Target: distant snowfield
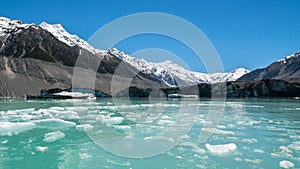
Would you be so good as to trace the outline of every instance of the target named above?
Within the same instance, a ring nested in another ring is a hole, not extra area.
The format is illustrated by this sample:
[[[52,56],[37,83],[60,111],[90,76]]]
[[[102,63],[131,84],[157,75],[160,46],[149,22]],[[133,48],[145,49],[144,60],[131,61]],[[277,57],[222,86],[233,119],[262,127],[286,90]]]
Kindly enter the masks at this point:
[[[159,63],[149,62],[143,59],[134,58],[115,48],[111,48],[108,52],[113,55],[137,68],[140,71],[146,74],[152,75],[157,77],[163,81],[170,86],[178,86],[193,85],[201,83],[214,83],[232,81],[236,80],[245,74],[251,72],[243,68],[234,69],[233,71],[229,72],[224,72],[207,74],[188,70],[176,64],[169,60]]]

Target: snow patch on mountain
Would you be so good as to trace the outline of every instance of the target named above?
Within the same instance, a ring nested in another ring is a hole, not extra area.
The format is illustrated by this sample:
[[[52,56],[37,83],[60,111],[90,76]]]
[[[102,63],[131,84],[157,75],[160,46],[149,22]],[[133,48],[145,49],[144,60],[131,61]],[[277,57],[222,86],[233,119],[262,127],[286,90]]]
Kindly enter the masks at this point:
[[[73,35],[69,33],[65,30],[61,24],[51,24],[44,22],[42,22],[39,26],[45,30],[46,30],[56,37],[58,39],[63,42],[72,47],[77,45],[78,46],[91,52],[95,54],[99,53],[102,54],[107,52],[104,50],[96,49],[89,44],[85,41],[77,36],[78,35]]]
[[[250,71],[243,68],[238,68],[231,71],[232,72],[228,72],[216,73],[208,74],[209,78],[208,79],[208,83],[216,83],[221,82],[234,81],[236,80],[245,74],[249,73]]]
[[[24,29],[25,29],[31,26],[36,26],[33,24],[27,24],[22,22],[18,20],[12,20],[4,17],[0,17],[0,36],[2,41],[6,40],[2,38],[9,36],[8,35],[12,33],[16,33],[21,30]]]
[[[287,63],[289,61],[298,57],[300,57],[300,52],[297,52],[297,53],[289,55],[284,58],[277,61],[276,62],[283,64]]]
[[[130,64],[136,68],[140,71],[146,74],[154,76],[160,79],[170,86],[176,86],[193,85],[201,83],[213,83],[230,81],[234,81],[250,71],[243,68],[239,68],[227,73],[216,73],[208,74],[191,71],[184,68],[176,64],[171,61],[166,61],[158,63],[148,62],[143,59],[134,58],[115,48],[113,48],[108,51],[108,53]]]

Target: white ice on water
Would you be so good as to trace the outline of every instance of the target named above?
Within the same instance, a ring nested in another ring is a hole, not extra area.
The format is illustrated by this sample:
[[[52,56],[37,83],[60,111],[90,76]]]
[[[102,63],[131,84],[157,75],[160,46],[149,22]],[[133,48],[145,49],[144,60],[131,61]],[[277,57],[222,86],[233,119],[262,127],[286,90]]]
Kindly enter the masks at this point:
[[[232,143],[226,144],[215,145],[212,145],[208,143],[204,145],[206,146],[206,148],[213,154],[218,155],[222,155],[230,152],[237,149],[237,148],[236,144]]]
[[[60,131],[55,131],[57,132],[53,132],[47,133],[45,134],[44,137],[43,141],[46,142],[53,142],[64,138],[65,136],[65,134],[64,133]]]
[[[34,123],[30,122],[0,122],[0,136],[5,136],[18,135],[18,134],[32,129],[36,127],[36,125]]]

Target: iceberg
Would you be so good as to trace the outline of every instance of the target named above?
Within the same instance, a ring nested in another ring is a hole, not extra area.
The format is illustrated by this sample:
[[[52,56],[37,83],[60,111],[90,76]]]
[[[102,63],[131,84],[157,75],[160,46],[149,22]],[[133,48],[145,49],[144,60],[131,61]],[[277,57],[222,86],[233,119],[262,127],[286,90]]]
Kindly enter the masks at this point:
[[[56,132],[52,132],[45,134],[43,141],[46,142],[53,142],[64,138],[65,136],[66,135],[62,132],[58,131]]]
[[[280,167],[286,169],[295,167],[294,166],[294,164],[293,163],[289,161],[283,160],[284,161],[280,161],[279,165]]]
[[[0,122],[0,136],[7,136],[16,135],[23,132],[30,130],[36,127],[37,126],[33,123],[29,122]]]
[[[75,126],[77,124],[73,122],[72,122],[59,119],[44,119],[40,120],[36,120],[32,121],[33,123],[37,125],[37,127],[44,128],[50,128],[54,129],[63,128],[70,128]]]
[[[220,145],[211,145],[207,143],[208,144],[205,144],[206,147],[212,154],[221,155],[225,154],[229,152],[237,149],[237,146],[233,143],[226,144]]]

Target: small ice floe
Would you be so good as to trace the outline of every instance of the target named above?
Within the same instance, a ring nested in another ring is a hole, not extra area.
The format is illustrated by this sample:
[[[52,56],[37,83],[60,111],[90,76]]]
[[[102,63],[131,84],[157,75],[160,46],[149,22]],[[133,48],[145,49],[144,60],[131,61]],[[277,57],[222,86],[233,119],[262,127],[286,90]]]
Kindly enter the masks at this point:
[[[76,119],[78,118],[77,113],[78,112],[73,111],[65,110],[67,111],[63,110],[65,108],[63,108],[59,110],[59,108],[55,108],[55,109],[50,108],[48,109],[40,109],[39,112],[44,112],[44,113],[46,112],[51,115],[49,116],[52,117],[64,119]]]
[[[87,159],[93,157],[91,155],[84,153],[80,153],[79,155],[80,159]]]
[[[93,129],[95,127],[93,125],[89,124],[79,124],[81,125],[76,125],[76,127],[75,128],[79,131],[89,131]]]
[[[61,96],[69,96],[74,99],[96,99],[94,95],[89,93],[73,92],[66,92],[64,91],[59,93],[55,93],[52,95]]]
[[[158,121],[157,124],[160,125],[165,125],[174,124],[174,121],[170,120],[162,120],[162,119]]]
[[[254,138],[249,138],[251,139],[242,139],[241,141],[245,143],[251,144],[259,142],[258,141],[258,140]]]
[[[253,152],[261,154],[265,153],[264,152],[264,150],[262,149],[254,149]]]
[[[169,93],[168,98],[198,98],[198,95],[190,95],[176,94],[170,94]]]
[[[277,148],[276,151],[272,153],[271,154],[272,157],[292,157],[292,153],[293,153],[288,147],[284,146],[280,146],[278,150]]]
[[[178,155],[174,158],[181,159],[184,157]]]
[[[295,167],[294,166],[294,164],[292,162],[285,160],[281,161],[280,161],[279,165],[280,167],[286,169]]]
[[[242,161],[243,161],[243,159],[238,157],[235,157],[234,160],[239,162]]]
[[[60,119],[44,119],[40,120],[36,120],[32,121],[33,123],[37,125],[37,127],[44,128],[58,129],[65,128],[70,128],[75,126],[76,124],[76,123],[68,121],[67,121]]]
[[[215,134],[230,135],[235,135],[235,133],[231,131],[222,130],[215,128],[202,128],[202,132],[214,133]]]
[[[288,148],[284,146],[280,146],[279,149],[282,151],[280,152],[292,154],[293,152]]]
[[[132,128],[130,126],[126,125],[113,125],[113,129],[114,128],[118,130],[128,131]]]
[[[48,150],[48,147],[38,146],[37,145],[36,150],[40,152],[44,152]]]
[[[18,135],[20,133],[25,132],[29,130],[33,129],[37,126],[34,123],[30,122],[0,122],[0,136],[5,136]]]
[[[65,134],[62,132],[58,131],[56,132],[52,132],[45,134],[43,141],[46,142],[53,142],[61,139],[65,137]]]
[[[122,123],[124,119],[123,117],[113,117],[102,115],[100,115],[95,119],[98,120],[107,125],[108,126],[109,126]]]
[[[205,150],[199,147],[195,144],[191,142],[183,142],[179,144],[181,145],[179,146],[191,147],[191,151],[192,151],[198,154],[204,154],[207,152]]]
[[[288,147],[294,150],[295,150],[299,151],[300,149],[300,141],[296,141],[292,143],[288,146]]]
[[[1,144],[7,144],[8,142],[8,140],[5,140],[1,141]]]
[[[260,159],[245,159],[245,161],[249,163],[258,164],[262,162],[262,160]]]
[[[223,155],[228,153],[237,149],[237,148],[236,144],[232,143],[220,145],[211,145],[207,143],[206,145],[205,143],[206,148],[213,154],[218,155]]]
[[[108,159],[107,158],[107,163],[109,163],[115,165],[121,166],[130,167],[131,165],[129,161],[125,162],[119,162]]]

